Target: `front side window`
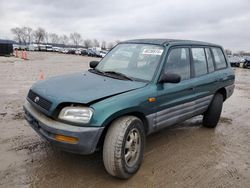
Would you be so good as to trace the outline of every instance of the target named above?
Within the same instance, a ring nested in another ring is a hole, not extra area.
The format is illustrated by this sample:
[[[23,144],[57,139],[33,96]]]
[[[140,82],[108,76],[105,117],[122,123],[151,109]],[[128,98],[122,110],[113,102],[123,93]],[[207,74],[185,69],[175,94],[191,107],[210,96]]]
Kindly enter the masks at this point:
[[[185,80],[190,79],[190,63],[189,52],[188,48],[175,48],[171,50],[168,56],[166,64],[164,69],[165,73],[172,73],[177,74],[181,76],[181,80]]]
[[[206,74],[207,74],[207,69],[206,58],[204,48],[192,48],[192,52],[193,62],[194,66],[195,76],[200,76]]]
[[[147,81],[151,81],[160,62],[161,57],[163,53],[164,49],[162,46],[145,44],[119,44],[106,55],[101,61],[96,68],[98,71],[105,72],[109,72],[111,71],[121,73],[132,79],[137,80]]]
[[[214,57],[216,68],[219,69],[226,68],[227,64],[226,66],[226,61],[222,51],[220,48],[214,48],[216,47],[212,48],[212,50]]]

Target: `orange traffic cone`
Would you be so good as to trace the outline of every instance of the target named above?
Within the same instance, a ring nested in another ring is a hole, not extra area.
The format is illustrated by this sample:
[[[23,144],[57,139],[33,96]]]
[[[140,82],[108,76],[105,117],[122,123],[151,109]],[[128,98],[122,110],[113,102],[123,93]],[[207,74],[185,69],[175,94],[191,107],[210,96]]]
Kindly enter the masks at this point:
[[[22,50],[21,57],[23,60],[24,58],[24,50]]]
[[[27,51],[25,50],[23,51],[24,55],[23,53],[23,59],[26,60],[27,60]]]
[[[45,76],[42,70],[40,70],[39,80],[45,80]]]
[[[15,55],[17,59],[18,57],[18,49],[15,49]]]

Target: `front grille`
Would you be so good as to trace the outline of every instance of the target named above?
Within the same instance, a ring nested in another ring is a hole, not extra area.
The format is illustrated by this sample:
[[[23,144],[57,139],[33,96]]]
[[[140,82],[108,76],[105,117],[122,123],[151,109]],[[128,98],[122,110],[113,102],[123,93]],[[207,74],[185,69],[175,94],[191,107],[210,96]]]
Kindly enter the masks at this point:
[[[31,101],[39,106],[44,109],[48,111],[50,110],[52,104],[53,103],[49,101],[39,95],[35,93],[31,90],[30,90],[28,94],[28,97]]]

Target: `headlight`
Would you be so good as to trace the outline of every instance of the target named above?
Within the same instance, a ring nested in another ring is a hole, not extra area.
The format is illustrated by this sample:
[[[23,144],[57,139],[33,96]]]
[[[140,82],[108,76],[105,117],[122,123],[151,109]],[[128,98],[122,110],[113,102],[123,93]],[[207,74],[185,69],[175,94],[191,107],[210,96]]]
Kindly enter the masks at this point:
[[[66,107],[61,110],[61,111],[58,118],[62,120],[64,120],[77,123],[89,123],[89,122],[91,118],[93,113],[93,109],[86,107]]]

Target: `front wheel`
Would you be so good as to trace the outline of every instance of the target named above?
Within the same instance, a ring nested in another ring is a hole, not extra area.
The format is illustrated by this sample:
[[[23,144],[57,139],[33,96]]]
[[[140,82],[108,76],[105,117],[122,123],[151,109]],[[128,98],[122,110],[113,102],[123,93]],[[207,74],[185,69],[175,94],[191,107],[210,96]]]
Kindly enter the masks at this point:
[[[108,173],[112,175],[123,179],[127,179],[137,172],[142,162],[143,158],[144,149],[145,143],[145,133],[143,124],[141,120],[136,117],[132,116],[124,116],[114,121],[109,128],[105,138],[103,149],[103,157],[104,165]]]

